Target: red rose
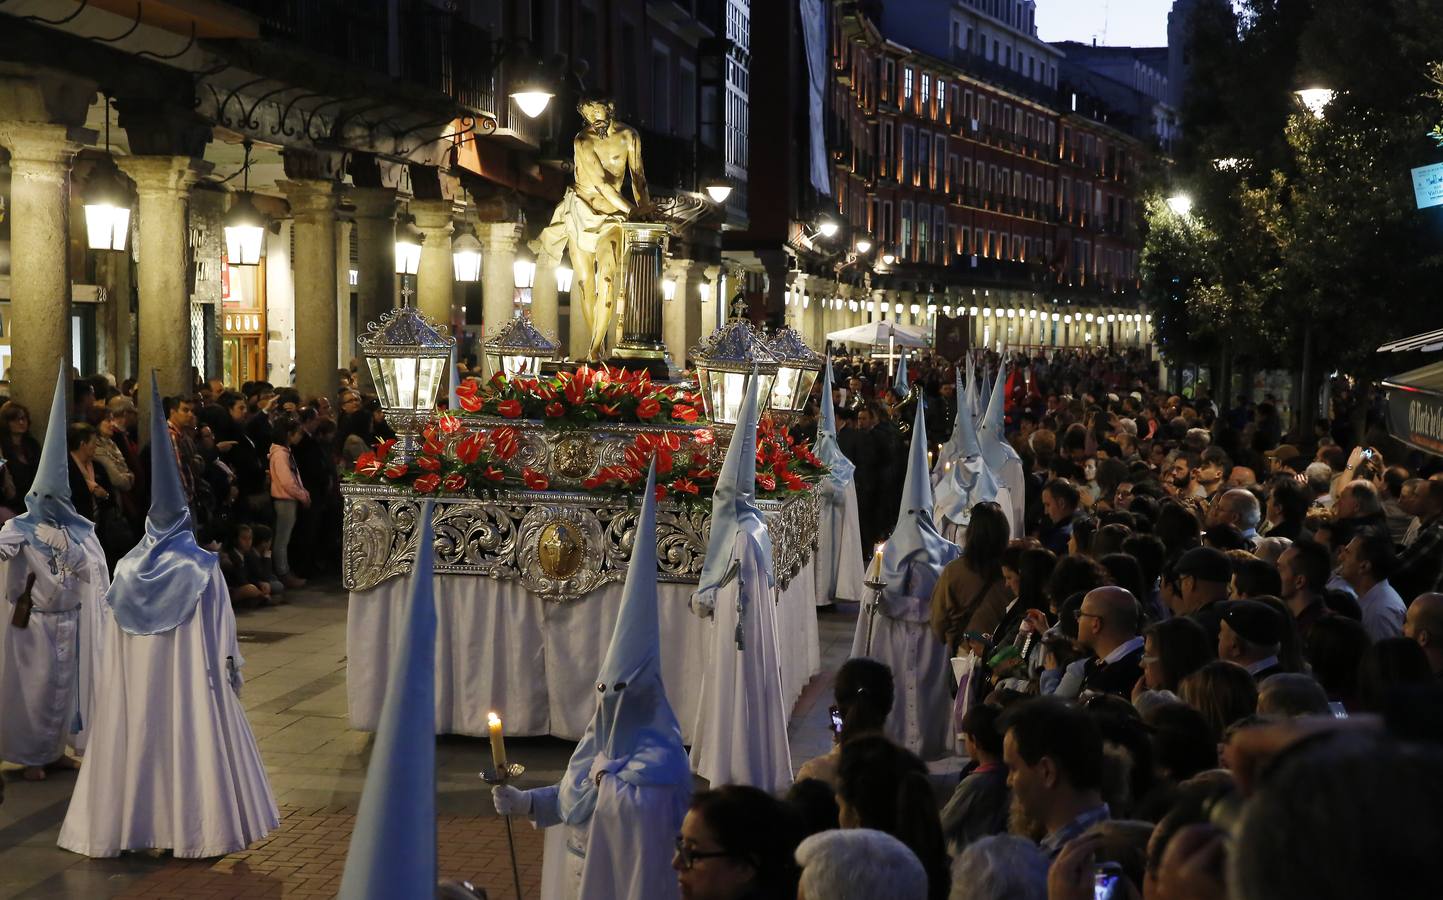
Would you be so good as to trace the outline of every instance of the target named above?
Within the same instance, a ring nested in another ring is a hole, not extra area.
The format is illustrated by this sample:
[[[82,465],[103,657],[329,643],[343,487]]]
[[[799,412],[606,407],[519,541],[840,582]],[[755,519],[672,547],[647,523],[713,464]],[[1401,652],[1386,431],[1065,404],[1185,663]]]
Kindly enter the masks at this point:
[[[500,415],[507,418],[517,418],[521,415],[523,410],[520,401],[514,399],[502,400],[497,405],[497,410]]]
[[[429,456],[421,455],[415,459],[416,464],[419,468],[428,472],[437,472],[442,467],[439,460]]]
[[[691,423],[695,422],[698,416],[697,410],[693,407],[681,404],[674,404],[671,411],[672,418],[685,423]]]
[[[549,418],[558,418],[564,415],[566,410],[562,403],[553,400],[545,405],[544,412],[545,416]]]
[[[463,464],[468,465],[475,463],[485,443],[484,435],[472,432],[456,443],[454,450],[456,458]]]
[[[382,462],[377,457],[375,453],[370,451],[366,451],[357,458],[354,468],[355,473],[367,477],[373,477],[379,473],[382,468]]]
[[[671,483],[671,487],[675,492],[696,495],[700,492],[697,484],[690,480],[685,478],[680,478]]]
[[[440,484],[440,476],[436,474],[432,473],[417,478],[413,484],[414,489],[419,493],[429,493],[435,490]]]
[[[493,466],[488,465],[480,475],[484,478],[496,482],[504,481],[505,473],[501,470]]]
[[[463,490],[467,484],[467,480],[465,476],[459,473],[453,473],[446,476],[442,481],[442,485],[445,490],[453,492],[457,492]]]
[[[398,479],[403,477],[409,472],[409,465],[403,462],[393,462],[384,469],[384,476],[390,479]]]
[[[492,430],[490,434],[490,441],[498,458],[504,461],[513,458],[519,451],[519,431],[515,428],[508,426],[502,426]]]
[[[536,491],[546,491],[549,487],[549,481],[544,474],[528,467],[523,469],[522,476],[523,483],[528,489]]]
[[[773,491],[776,487],[775,479],[769,475],[758,474],[755,480],[756,486],[764,491]]]
[[[438,420],[438,424],[441,432],[445,434],[454,434],[462,428],[462,423],[459,417],[453,414],[448,413],[441,416]]]
[[[653,397],[646,397],[639,402],[637,406],[636,412],[638,419],[647,420],[653,418],[660,413],[661,407],[659,401]]]

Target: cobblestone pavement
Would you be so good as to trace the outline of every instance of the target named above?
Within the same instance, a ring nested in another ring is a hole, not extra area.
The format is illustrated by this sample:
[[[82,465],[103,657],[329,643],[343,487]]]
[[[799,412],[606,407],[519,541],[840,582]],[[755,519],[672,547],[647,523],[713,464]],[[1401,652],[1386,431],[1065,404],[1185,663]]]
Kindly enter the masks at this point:
[[[22,781],[18,768],[4,768],[5,798],[0,807],[0,898],[142,898],[148,900],[333,897],[337,891],[369,755],[371,736],[347,727],[345,688],[345,591],[335,585],[295,592],[287,605],[238,614],[238,627],[246,659],[244,701],[282,813],[281,827],[260,844],[219,860],[177,860],[163,854],[133,853],[110,860],[92,860],[59,849],[55,843],[74,783],[74,773],[58,772],[39,785]],[[437,745],[440,870],[442,878],[463,879],[488,888],[493,900],[514,895],[504,822],[493,813],[486,787],[476,775],[490,757],[486,740],[443,736]],[[854,608],[820,612],[823,668],[796,704],[790,729],[795,767],[828,749],[827,710],[831,694],[831,675],[848,654],[855,615]],[[522,788],[556,782],[573,748],[569,742],[548,738],[507,739],[511,758],[527,762]],[[524,897],[538,897],[542,839],[523,819],[512,823]]]

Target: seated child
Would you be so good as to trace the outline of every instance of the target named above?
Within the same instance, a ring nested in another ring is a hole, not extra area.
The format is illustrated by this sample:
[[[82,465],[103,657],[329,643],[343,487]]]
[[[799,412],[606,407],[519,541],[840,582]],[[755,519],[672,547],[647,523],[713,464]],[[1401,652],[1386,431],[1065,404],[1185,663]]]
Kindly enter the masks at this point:
[[[261,606],[269,602],[272,587],[264,580],[254,578],[247,561],[247,553],[255,553],[252,546],[253,538],[251,526],[239,523],[233,530],[232,539],[219,549],[219,562],[230,592],[233,605],[242,607]]]
[[[271,557],[273,533],[269,527],[261,524],[251,525],[252,541],[246,555],[246,563],[251,580],[258,583],[263,582],[268,583],[273,601],[280,602],[279,596],[285,591],[284,585],[275,575]]]

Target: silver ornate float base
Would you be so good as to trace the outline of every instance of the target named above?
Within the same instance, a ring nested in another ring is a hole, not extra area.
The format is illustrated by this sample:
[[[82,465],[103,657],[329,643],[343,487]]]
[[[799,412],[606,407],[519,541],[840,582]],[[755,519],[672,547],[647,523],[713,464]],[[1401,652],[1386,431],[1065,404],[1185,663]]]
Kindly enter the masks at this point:
[[[631,497],[629,503],[609,495],[557,492],[501,491],[489,498],[441,497],[434,502],[435,572],[520,580],[527,590],[551,601],[571,601],[626,575],[640,509],[639,498]],[[417,518],[423,501],[411,491],[385,486],[350,484],[344,486],[343,579],[348,590],[362,591],[413,570],[418,540]],[[663,582],[696,583],[703,567],[711,519],[709,505],[661,502],[657,511],[658,579]],[[815,489],[781,500],[759,501],[772,538],[777,585],[783,588],[810,560],[817,544],[819,496]]]

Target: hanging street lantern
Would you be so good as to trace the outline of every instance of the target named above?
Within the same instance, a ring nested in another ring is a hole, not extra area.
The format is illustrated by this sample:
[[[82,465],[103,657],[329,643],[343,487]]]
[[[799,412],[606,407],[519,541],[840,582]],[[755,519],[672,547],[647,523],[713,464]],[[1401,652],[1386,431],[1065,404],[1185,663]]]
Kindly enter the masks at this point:
[[[745,397],[747,380],[755,370],[760,379],[758,396],[769,402],[778,373],[778,361],[749,319],[745,317],[746,302],[739,292],[732,304],[733,317],[714,331],[692,351],[700,389],[707,418],[719,426],[736,426]]]
[[[452,240],[453,267],[455,280],[460,283],[475,283],[480,280],[482,265],[482,246],[469,223],[463,223],[458,228]]]
[[[395,250],[395,275],[417,275],[424,236],[414,224],[410,216],[405,214],[396,224],[394,244]]]
[[[401,306],[384,313],[379,322],[369,323],[367,334],[357,340],[378,390],[379,400],[387,422],[398,435],[396,450],[402,459],[410,459],[417,447],[416,435],[435,414],[435,401],[438,388],[443,382],[455,341],[444,326],[440,326],[407,302]]]
[[[110,98],[105,95],[105,144],[106,156],[95,165],[82,197],[86,220],[88,248],[93,250],[124,251],[128,237],[130,216],[129,192],[109,153]]]
[[[266,218],[255,206],[248,188],[248,179],[252,142],[247,140],[243,142],[244,158],[242,172],[243,182],[242,191],[236,195],[224,219],[223,227],[226,243],[227,263],[232,266],[258,266],[263,255]]]

